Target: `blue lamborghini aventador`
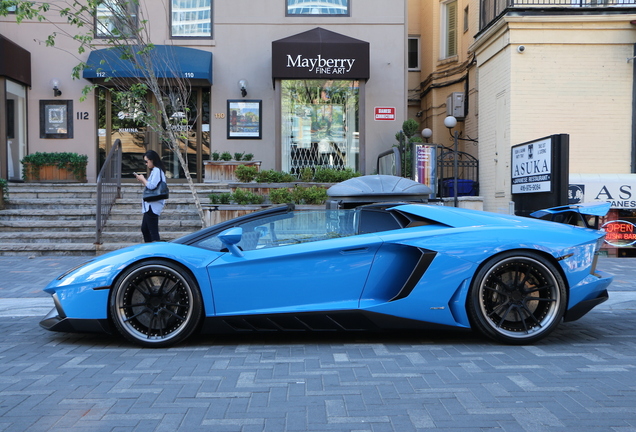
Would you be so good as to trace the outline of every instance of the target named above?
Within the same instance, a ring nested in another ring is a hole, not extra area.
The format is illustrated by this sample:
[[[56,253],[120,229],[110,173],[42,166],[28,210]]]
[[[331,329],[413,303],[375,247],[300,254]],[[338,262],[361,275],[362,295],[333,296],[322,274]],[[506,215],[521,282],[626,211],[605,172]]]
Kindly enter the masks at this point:
[[[167,347],[183,341],[195,332],[352,331],[387,329],[408,329],[471,328],[502,343],[521,344],[533,343],[549,335],[562,321],[574,321],[608,298],[607,288],[613,278],[596,269],[597,255],[605,233],[590,227],[586,220],[607,211],[607,205],[569,206],[540,213],[566,223],[424,204],[381,203],[344,210],[295,211],[292,205],[274,207],[213,226],[173,241],[137,245],[101,256],[59,276],[44,289],[52,295],[55,308],[40,322],[43,327],[52,331],[115,332],[132,342],[147,347]]]

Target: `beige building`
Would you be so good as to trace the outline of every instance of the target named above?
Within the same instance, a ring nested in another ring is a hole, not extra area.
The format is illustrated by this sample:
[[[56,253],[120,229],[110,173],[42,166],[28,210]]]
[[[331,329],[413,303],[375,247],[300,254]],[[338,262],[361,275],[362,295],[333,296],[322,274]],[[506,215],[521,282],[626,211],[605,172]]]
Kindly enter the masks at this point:
[[[636,212],[636,77],[636,0],[409,0],[409,28],[410,48],[420,43],[418,63],[409,63],[409,115],[419,117],[421,126],[432,130],[431,142],[448,147],[452,141],[442,119],[456,109],[450,96],[463,98],[462,114],[453,130],[459,132],[459,150],[477,156],[479,166],[479,191],[485,210],[506,213],[513,209],[510,203],[520,195],[513,195],[513,177],[512,148],[561,133],[569,135],[569,184],[568,199],[572,202],[601,200],[611,202],[610,220],[620,219],[630,223],[615,229],[636,230]],[[615,243],[620,247],[609,251],[624,256],[633,255],[629,238]],[[460,178],[471,174],[460,170]]]
[[[490,17],[483,11],[479,32],[469,48],[475,54],[478,67],[479,109],[479,150],[482,192],[490,210],[505,207],[510,199],[510,156],[508,152],[511,146],[555,134],[570,134],[569,174],[627,174],[635,171],[634,126],[634,63],[630,60],[634,55],[636,10],[634,1],[577,2],[555,1],[551,8],[533,9],[533,1],[529,1],[517,2],[499,18]],[[598,196],[585,196],[586,200],[594,200]],[[481,7],[486,8],[489,2],[484,2]]]
[[[465,111],[457,126],[462,137],[478,138],[478,146],[471,141],[460,142],[460,149],[478,153],[480,165],[480,191],[488,210],[507,210],[511,199],[510,176],[510,147],[552,134],[570,134],[570,173],[631,173],[635,169],[633,141],[634,119],[634,45],[636,41],[636,3],[632,0],[522,0],[518,1],[471,0],[431,1],[410,0],[409,5],[409,36],[418,38],[421,55],[418,68],[409,69],[409,114],[419,116],[421,125],[433,130],[432,142],[448,145],[450,138],[442,120],[449,112],[447,97],[457,92],[463,93]]]
[[[192,117],[187,119],[188,144],[183,148],[196,181],[205,181],[203,164],[215,152],[252,153],[264,168],[296,172],[306,166],[348,167],[364,173],[374,173],[378,154],[390,148],[407,113],[406,51],[407,19],[406,1],[354,0],[273,0],[218,2],[211,0],[156,0],[144,2],[129,15],[148,20],[150,38],[166,58],[179,58],[181,76],[190,80]],[[58,35],[55,48],[47,47],[45,41],[52,32],[76,32],[53,10],[64,2],[53,2],[54,8],[47,14],[48,22],[26,21],[18,25],[13,14],[0,18],[1,53],[19,53],[1,57],[0,71],[0,121],[0,177],[18,180],[21,176],[20,158],[32,152],[75,152],[89,156],[88,181],[95,181],[103,157],[117,137],[124,143],[124,177],[132,177],[132,171],[144,169],[141,156],[147,148],[160,151],[174,180],[184,177],[166,147],[127,110],[112,104],[108,78],[122,72],[125,66],[109,56],[106,43],[97,46],[98,51],[78,54],[75,41]],[[106,9],[97,13],[94,30],[97,43],[118,25]],[[90,65],[80,79],[72,80],[72,69],[82,60]],[[82,101],[82,89],[89,84],[97,84],[97,89]],[[134,71],[128,79],[135,82]],[[167,73],[158,66],[157,73]]]

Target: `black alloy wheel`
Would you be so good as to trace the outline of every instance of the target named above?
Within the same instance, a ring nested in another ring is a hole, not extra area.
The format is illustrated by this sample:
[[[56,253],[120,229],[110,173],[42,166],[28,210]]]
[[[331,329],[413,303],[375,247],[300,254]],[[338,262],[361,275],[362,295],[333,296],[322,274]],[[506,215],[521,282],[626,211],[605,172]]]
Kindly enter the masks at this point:
[[[170,262],[158,260],[143,262],[132,267],[118,278],[110,298],[109,307],[112,320],[116,328],[127,340],[145,347],[164,347],[173,345],[183,341],[197,328],[203,312],[201,295],[197,284],[187,271]]]
[[[507,252],[496,257],[487,262],[476,275],[471,285],[467,303],[468,314],[473,327],[492,339],[509,344],[529,344],[544,338],[556,328],[564,316],[567,300],[566,286],[561,274],[553,264],[536,253],[528,252]]]

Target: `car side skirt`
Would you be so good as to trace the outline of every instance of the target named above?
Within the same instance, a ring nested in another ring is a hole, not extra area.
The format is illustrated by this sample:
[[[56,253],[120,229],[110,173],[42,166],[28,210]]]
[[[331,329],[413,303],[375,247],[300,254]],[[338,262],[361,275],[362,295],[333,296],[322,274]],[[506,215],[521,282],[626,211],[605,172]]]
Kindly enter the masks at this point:
[[[206,317],[200,333],[213,334],[268,332],[356,332],[403,329],[442,330],[458,330],[458,327],[425,322],[361,310],[342,310],[344,311],[273,314],[233,316],[220,316]]]

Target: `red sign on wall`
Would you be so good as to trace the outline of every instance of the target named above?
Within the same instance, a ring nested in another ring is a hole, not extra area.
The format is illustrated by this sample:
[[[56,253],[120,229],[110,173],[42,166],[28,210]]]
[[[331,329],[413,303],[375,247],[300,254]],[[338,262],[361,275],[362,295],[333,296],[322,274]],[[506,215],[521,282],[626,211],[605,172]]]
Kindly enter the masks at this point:
[[[374,119],[377,121],[396,121],[396,107],[375,107],[374,112]]]

